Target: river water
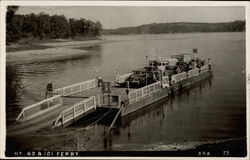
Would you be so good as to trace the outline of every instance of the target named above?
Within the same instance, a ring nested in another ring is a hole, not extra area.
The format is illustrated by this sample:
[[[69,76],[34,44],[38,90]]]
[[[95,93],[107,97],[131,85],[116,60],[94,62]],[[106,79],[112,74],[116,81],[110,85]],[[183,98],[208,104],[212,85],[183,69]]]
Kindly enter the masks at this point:
[[[97,76],[101,76],[105,81],[114,80],[116,69],[121,73],[125,73],[145,65],[145,57],[162,59],[168,57],[172,54],[185,53],[191,53],[193,48],[198,48],[198,56],[204,59],[210,58],[214,72],[214,77],[190,89],[148,107],[143,110],[123,119],[117,129],[113,131],[108,140],[103,136],[108,127],[100,124],[94,124],[86,128],[79,126],[74,126],[54,131],[39,131],[40,135],[25,135],[18,137],[11,141],[10,145],[16,144],[15,147],[30,150],[70,150],[111,151],[170,150],[181,149],[209,142],[246,137],[246,103],[245,58],[246,53],[245,46],[245,33],[193,33],[191,34],[171,34],[153,35],[121,36],[104,36],[103,38],[113,41],[90,47],[75,47],[79,49],[89,50],[89,54],[70,59],[56,61],[40,62],[18,63],[6,63],[6,106],[7,124],[10,124],[23,107],[43,99],[45,95],[45,87],[47,83],[53,82],[59,87],[91,79]]]

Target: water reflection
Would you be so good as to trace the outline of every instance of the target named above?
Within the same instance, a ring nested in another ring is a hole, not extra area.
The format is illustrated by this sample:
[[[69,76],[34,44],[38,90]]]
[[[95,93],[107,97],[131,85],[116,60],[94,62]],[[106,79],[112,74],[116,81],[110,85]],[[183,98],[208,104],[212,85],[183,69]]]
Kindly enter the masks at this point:
[[[6,104],[8,119],[17,115],[10,113],[44,98],[45,94],[45,87],[47,83],[53,82],[59,87],[91,79],[96,71],[100,74],[105,81],[114,80],[115,72],[118,69],[120,73],[126,73],[137,68],[145,66],[145,59],[146,54],[150,58],[155,58],[155,54],[149,51],[153,48],[157,48],[158,57],[166,58],[172,54],[183,53],[189,52],[193,48],[199,48],[199,57],[206,59],[210,57],[212,62],[213,68],[216,74],[215,78],[193,88],[185,90],[150,106],[125,118],[117,129],[112,132],[110,139],[103,139],[109,127],[101,124],[96,124],[90,127],[74,126],[52,131],[61,134],[66,134],[53,137],[45,134],[53,134],[46,130],[41,132],[42,136],[36,136],[24,135],[11,139],[16,142],[10,147],[17,146],[22,149],[31,150],[79,150],[83,151],[88,150],[94,151],[113,150],[145,150],[154,148],[154,146],[162,146],[176,143],[184,141],[205,141],[239,137],[246,137],[246,85],[245,76],[241,72],[245,65],[245,33],[198,33],[195,34],[148,35],[153,39],[147,38],[137,41],[138,38],[148,36],[121,36],[124,37],[133,37],[126,41],[119,41],[110,43],[106,43],[96,47],[90,48],[91,52],[87,55],[76,59],[62,60],[47,62],[36,62],[13,64],[15,63],[7,63],[6,68],[6,89],[7,95]],[[194,39],[199,39],[199,41],[194,41]],[[68,134],[65,132],[73,132]]]
[[[6,74],[6,104],[8,109],[6,113],[7,120],[8,119],[12,121],[13,119],[9,118],[12,116],[10,115],[17,114],[14,112],[20,112],[20,109],[17,109],[21,106],[17,104],[20,100],[20,93],[22,93],[23,87],[22,89],[21,81],[21,77],[19,77],[16,71],[18,70],[14,67],[10,68],[8,68],[9,73],[8,71]]]
[[[81,49],[87,50],[90,52],[88,54],[84,55],[69,57],[65,59],[61,58],[56,60],[36,61],[21,62],[15,63],[16,62],[6,64],[6,109],[7,121],[12,121],[17,115],[20,112],[21,108],[41,100],[44,99],[45,87],[47,83],[54,82],[57,84],[57,87],[62,86],[66,82],[70,83],[71,79],[67,80],[67,78],[72,77],[72,70],[82,74],[82,69],[91,67],[92,66],[96,66],[96,64],[102,64],[102,49],[101,45],[97,45],[92,47],[82,47]],[[80,75],[78,77],[83,77],[86,75]]]
[[[168,129],[168,124],[169,116],[173,115],[173,113],[181,111],[185,107],[189,107],[189,102],[193,100],[202,95],[202,91],[212,87],[212,76],[192,86],[182,90],[171,96],[140,110],[125,117],[121,121],[121,125],[118,126],[109,133],[105,132],[106,133],[103,139],[103,149],[110,151],[112,150],[113,139],[116,139],[116,137],[122,136],[126,137],[127,143],[131,142],[131,137],[133,137],[133,134],[138,132],[139,130],[141,134],[153,134],[153,132],[159,132],[165,134],[163,130]],[[194,120],[199,122],[199,116],[196,115]],[[196,109],[198,113],[200,110],[198,105]],[[157,129],[152,131],[152,125]],[[126,132],[124,133],[121,135],[121,132]],[[185,105],[182,104],[185,103]]]

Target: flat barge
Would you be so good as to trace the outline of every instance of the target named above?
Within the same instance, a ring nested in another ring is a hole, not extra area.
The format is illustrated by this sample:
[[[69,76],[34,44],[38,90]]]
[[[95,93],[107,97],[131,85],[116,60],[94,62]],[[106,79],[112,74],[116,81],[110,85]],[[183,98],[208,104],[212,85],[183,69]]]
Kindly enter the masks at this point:
[[[182,55],[182,60],[178,59],[174,61],[175,65],[180,61],[188,61],[190,64],[195,62],[193,66],[185,69],[179,70],[176,72],[169,73],[172,62],[153,60],[155,61],[149,61],[149,67],[151,64],[151,68],[158,68],[157,73],[152,75],[156,77],[150,77],[150,73],[156,73],[155,70],[143,74],[146,75],[146,79],[155,79],[139,87],[130,88],[130,82],[128,80],[135,73],[128,73],[120,76],[118,75],[115,77],[113,82],[104,82],[99,78],[56,89],[54,89],[54,85],[50,84],[47,86],[46,99],[27,107],[23,108],[16,120],[17,123],[7,129],[7,133],[23,133],[39,129],[50,126],[51,127],[67,126],[90,114],[95,112],[98,110],[112,110],[116,112],[115,121],[117,118],[124,117],[166,97],[180,90],[191,86],[207,78],[212,76],[211,66],[210,62],[204,63],[197,65],[196,60],[191,58],[184,60]],[[137,78],[132,78],[133,82],[136,79],[139,85],[138,76]],[[139,75],[140,80],[143,76]],[[163,66],[168,66],[163,69],[162,71]],[[158,65],[155,66],[156,61]],[[180,69],[175,67],[174,69]]]

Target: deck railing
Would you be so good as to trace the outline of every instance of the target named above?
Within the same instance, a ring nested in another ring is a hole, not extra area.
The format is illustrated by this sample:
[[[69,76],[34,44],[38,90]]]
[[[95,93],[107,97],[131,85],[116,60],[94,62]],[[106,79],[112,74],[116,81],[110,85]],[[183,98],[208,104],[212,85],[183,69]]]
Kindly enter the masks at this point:
[[[62,105],[62,100],[59,94],[55,96],[51,97],[47,99],[45,99],[41,101],[26,107],[22,109],[21,113],[19,115],[16,119],[16,121],[22,120],[26,120],[36,116],[48,110],[53,107],[56,107]]]
[[[194,77],[199,75],[199,69],[197,68],[193,69],[188,71],[188,78]]]
[[[67,86],[66,86],[62,88],[55,89],[55,93],[58,94],[60,94],[62,96],[66,96],[80,92],[96,87],[96,80],[94,79],[87,81],[71,85]]]
[[[151,84],[141,88],[134,90],[129,93],[129,102],[132,103],[140,100],[144,98],[148,95],[159,90],[160,90],[161,86],[161,83],[160,82],[156,82],[156,83]]]
[[[186,72],[182,72],[178,74],[176,74],[171,76],[171,81],[175,83],[176,83],[183,80],[187,78],[187,73]]]
[[[209,66],[207,65],[205,65],[200,68],[200,73],[201,73],[205,72],[209,70]]]
[[[96,109],[96,101],[95,96],[93,96],[89,98],[81,101],[66,109],[62,111],[56,120],[54,124],[55,126],[59,126],[63,125],[69,121],[73,120],[79,116],[83,115],[84,114],[88,111],[92,109]]]
[[[162,78],[162,84],[163,88],[168,87],[169,87],[169,76],[165,76],[163,77]]]
[[[133,73],[127,73],[125,74],[124,74],[120,76],[116,77],[116,83],[122,83]]]
[[[194,68],[196,69],[189,70],[188,73],[184,72],[177,74],[171,76],[171,81],[174,83],[176,83],[188,78],[191,78],[199,75],[199,68]],[[202,66],[200,70],[201,70],[201,73],[207,71],[208,69],[208,65],[204,66]]]
[[[181,81],[187,78],[187,73],[185,72],[181,72],[183,73],[179,73],[180,81]]]

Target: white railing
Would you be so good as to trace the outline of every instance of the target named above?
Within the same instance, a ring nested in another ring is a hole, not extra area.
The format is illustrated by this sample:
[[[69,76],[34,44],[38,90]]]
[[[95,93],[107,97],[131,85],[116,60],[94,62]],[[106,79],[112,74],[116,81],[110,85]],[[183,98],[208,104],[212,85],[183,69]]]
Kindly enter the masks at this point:
[[[188,78],[194,77],[199,75],[199,69],[197,68],[193,69],[188,71]]]
[[[197,68],[191,70],[189,70],[188,73],[184,72],[177,74],[171,76],[171,81],[174,83],[176,83],[188,78],[194,77],[199,75],[199,69]]]
[[[39,102],[26,107],[22,109],[21,113],[19,115],[16,119],[16,121],[20,120],[21,119],[26,120],[28,119],[36,116],[53,107],[59,106],[62,105],[62,100],[60,96],[61,95],[58,95],[45,99]]]
[[[63,125],[69,121],[73,120],[79,116],[83,115],[86,112],[92,109],[96,109],[96,101],[95,96],[93,96],[89,98],[81,101],[66,109],[62,111],[57,119],[54,124],[56,126],[58,126]]]
[[[187,78],[187,73],[186,72],[182,72],[178,74],[176,74],[171,76],[171,81],[175,83],[176,83],[183,80]]]
[[[186,72],[181,72],[183,73],[179,73],[180,79],[181,81],[188,78],[186,77],[188,76]]]
[[[154,92],[159,91],[161,87],[161,83],[160,82],[156,82],[156,83],[151,84],[147,86],[134,90],[129,93],[129,102],[132,103],[140,100],[144,98],[148,95]]]
[[[176,83],[185,79],[197,76],[199,75],[199,68],[194,68],[196,69],[189,70],[188,73],[184,72],[177,74],[171,76],[171,81],[174,83]],[[209,66],[208,65],[204,65],[206,66],[202,66],[200,69],[201,74],[202,73],[207,71],[209,70]],[[163,86],[164,88],[164,85]]]
[[[66,96],[80,92],[96,87],[96,80],[94,79],[91,80],[75,84],[68,86],[62,87],[64,88],[55,89],[55,93],[58,94],[62,96]]]
[[[169,76],[165,76],[163,77],[162,78],[162,84],[163,88],[168,87],[169,87]]]
[[[116,79],[116,83],[122,83],[133,73],[127,73],[120,76],[117,76]]]
[[[205,65],[201,67],[200,70],[201,73],[205,72],[209,70],[209,66],[207,65]]]

